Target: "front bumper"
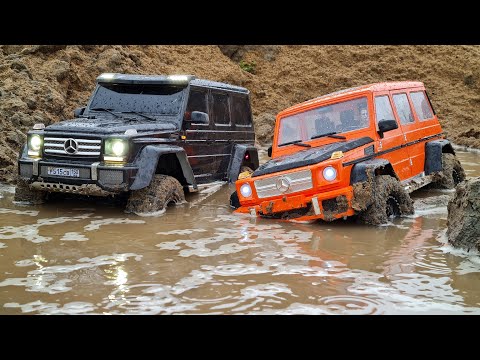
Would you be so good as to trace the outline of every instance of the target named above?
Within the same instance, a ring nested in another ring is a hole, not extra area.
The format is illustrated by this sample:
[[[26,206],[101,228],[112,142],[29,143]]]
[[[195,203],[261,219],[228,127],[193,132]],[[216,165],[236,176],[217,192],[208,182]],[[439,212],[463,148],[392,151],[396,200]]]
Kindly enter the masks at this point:
[[[353,188],[350,186],[345,188],[320,193],[312,195],[298,195],[284,196],[279,199],[263,201],[254,205],[247,205],[239,207],[235,212],[242,213],[249,213],[254,216],[270,217],[284,219],[293,219],[297,221],[306,221],[320,219],[327,221],[331,221],[356,214],[351,205],[351,201],[353,196]]]
[[[77,193],[88,195],[104,196],[118,193],[128,191],[134,180],[138,169],[137,167],[127,164],[123,166],[115,165],[110,166],[99,162],[90,164],[57,162],[38,159],[20,159],[18,162],[18,169],[20,178],[29,182],[35,188],[39,190],[60,192]],[[74,169],[78,169],[80,177],[67,177],[48,175],[48,167],[54,167]]]

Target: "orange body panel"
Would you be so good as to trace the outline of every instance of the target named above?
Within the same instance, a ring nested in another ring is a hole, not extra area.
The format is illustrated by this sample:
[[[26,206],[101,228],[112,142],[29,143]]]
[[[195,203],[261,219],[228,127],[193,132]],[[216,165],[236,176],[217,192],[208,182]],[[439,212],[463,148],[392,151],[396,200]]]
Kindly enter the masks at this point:
[[[389,82],[362,86],[323,96],[288,108],[277,115],[272,148],[272,159],[292,155],[308,149],[294,144],[279,146],[279,135],[283,118],[306,113],[310,110],[344,102],[349,100],[366,99],[369,117],[367,128],[339,133],[348,141],[368,137],[374,141],[345,152],[341,158],[327,160],[305,166],[240,180],[235,183],[241,206],[236,212],[261,214],[266,216],[311,207],[307,213],[295,218],[295,220],[333,219],[354,215],[355,211],[350,207],[353,194],[350,177],[354,162],[373,158],[389,160],[400,181],[424,174],[425,160],[425,143],[443,137],[441,127],[428,99],[422,82]],[[280,194],[260,199],[256,190],[255,182],[275,177],[279,177],[309,169],[312,174],[312,187],[298,192]],[[382,96],[387,98],[397,124],[398,128],[379,135],[375,98]],[[325,214],[322,204],[323,200],[335,199],[339,195],[344,196],[348,202],[348,209],[334,214]],[[336,138],[324,137],[311,140],[305,136],[304,129],[302,135],[303,143],[310,145],[311,149],[340,142]],[[335,181],[327,181],[323,178],[322,171],[326,166],[332,166],[338,172]],[[251,186],[252,194],[248,197],[241,196],[240,187],[247,182]],[[425,110],[421,115],[417,113],[419,106],[419,95],[424,100],[421,105]],[[412,101],[411,93],[415,93],[416,104]],[[316,198],[318,202],[318,207],[311,200]],[[431,118],[424,117],[431,113]],[[409,114],[408,121],[404,119]],[[373,144],[373,152],[370,152]]]

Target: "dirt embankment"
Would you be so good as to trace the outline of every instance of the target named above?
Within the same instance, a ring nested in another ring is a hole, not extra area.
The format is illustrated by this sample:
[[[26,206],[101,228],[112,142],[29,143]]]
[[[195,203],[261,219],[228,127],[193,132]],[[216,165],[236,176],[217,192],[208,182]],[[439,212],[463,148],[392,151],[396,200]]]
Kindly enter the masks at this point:
[[[343,88],[380,81],[401,80],[419,80],[426,84],[436,111],[447,134],[457,144],[480,147],[480,46],[219,46],[5,46],[0,46],[0,177],[0,181],[12,181],[15,170],[15,161],[26,132],[34,123],[41,122],[48,124],[72,117],[72,111],[85,103],[94,86],[94,80],[102,72],[118,72],[152,74],[187,73],[214,80],[245,86],[251,90],[254,117],[258,141],[268,144],[273,133],[273,123],[277,112],[296,103]]]
[[[447,233],[448,241],[452,246],[465,249],[469,251],[473,249],[480,252],[480,177],[473,178],[461,183],[457,186],[455,194],[448,204],[448,228]]]

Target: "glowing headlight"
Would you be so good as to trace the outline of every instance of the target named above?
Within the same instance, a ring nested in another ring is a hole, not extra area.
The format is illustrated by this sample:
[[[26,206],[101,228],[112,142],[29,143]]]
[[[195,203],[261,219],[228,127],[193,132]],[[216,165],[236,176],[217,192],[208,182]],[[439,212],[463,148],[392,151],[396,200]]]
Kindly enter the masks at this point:
[[[112,153],[117,156],[121,156],[124,154],[125,150],[126,147],[124,142],[119,140],[120,141],[115,141],[112,145]]]
[[[128,144],[127,140],[123,139],[107,139],[105,142],[105,147],[104,160],[115,161],[125,161],[124,157],[128,154]]]
[[[247,183],[246,183],[242,185],[240,189],[240,192],[243,197],[250,197],[252,195],[252,191],[251,186]]]
[[[39,135],[32,135],[30,138],[29,145],[30,149],[34,151],[39,151],[42,145],[43,141],[42,137]]]
[[[337,171],[333,167],[329,166],[323,170],[323,175],[324,179],[328,181],[332,181],[336,179],[337,175]]]

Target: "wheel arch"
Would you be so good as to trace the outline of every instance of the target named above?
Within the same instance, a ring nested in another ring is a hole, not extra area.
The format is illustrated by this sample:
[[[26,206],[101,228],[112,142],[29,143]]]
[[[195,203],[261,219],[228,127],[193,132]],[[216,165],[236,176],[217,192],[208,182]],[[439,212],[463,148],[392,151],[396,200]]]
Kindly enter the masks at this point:
[[[195,189],[197,186],[191,167],[184,149],[178,146],[158,145],[146,145],[139,153],[134,162],[138,169],[135,179],[130,189],[137,190],[147,187],[152,180],[155,174],[162,174],[174,177],[184,186],[191,185]]]
[[[443,166],[442,153],[449,153],[455,155],[455,153],[452,145],[448,140],[443,139],[439,140],[435,140],[425,143],[425,161],[424,170],[426,175],[428,175],[437,172],[442,171]]]
[[[393,167],[389,161],[385,159],[371,159],[355,164],[352,169],[351,174],[350,181],[351,185],[367,181],[370,173],[376,176],[379,175],[389,175],[399,180],[399,179],[393,168]]]
[[[232,150],[232,154],[227,172],[228,176],[228,182],[235,182],[237,179],[241,169],[242,165],[249,166],[252,170],[256,170],[259,166],[258,150],[255,146],[249,145],[236,144]]]

